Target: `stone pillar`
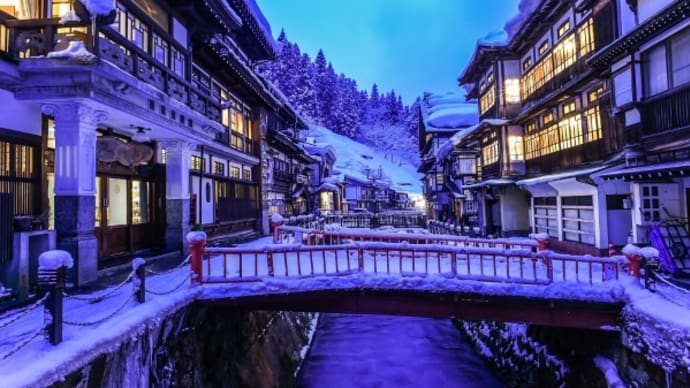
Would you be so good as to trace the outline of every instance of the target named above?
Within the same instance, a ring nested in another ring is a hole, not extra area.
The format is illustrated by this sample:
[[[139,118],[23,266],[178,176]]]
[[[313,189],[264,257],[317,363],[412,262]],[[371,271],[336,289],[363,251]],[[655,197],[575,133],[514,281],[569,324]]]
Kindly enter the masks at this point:
[[[70,253],[76,262],[69,279],[78,285],[97,279],[98,265],[98,242],[94,233],[95,225],[96,163],[96,130],[98,123],[107,120],[107,112],[94,109],[81,102],[69,102],[71,103],[49,104],[41,106],[43,113],[53,117],[55,121],[55,202],[55,227],[57,234],[57,247]]]
[[[184,243],[186,234],[191,230],[190,219],[190,203],[189,174],[191,159],[191,152],[194,147],[192,144],[180,141],[169,141],[160,144],[167,150],[166,171],[166,221],[167,225],[165,237],[165,243],[166,249],[182,250],[186,256],[189,252],[189,248],[188,244]]]

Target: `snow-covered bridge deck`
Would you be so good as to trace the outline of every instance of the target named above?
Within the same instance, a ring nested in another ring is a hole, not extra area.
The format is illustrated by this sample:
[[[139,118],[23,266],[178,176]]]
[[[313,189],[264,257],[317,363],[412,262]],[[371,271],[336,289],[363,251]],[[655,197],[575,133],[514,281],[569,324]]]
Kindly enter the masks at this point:
[[[620,264],[625,261],[623,257],[598,257],[565,255],[548,251],[534,252],[531,247],[505,248],[434,244],[413,244],[403,241],[398,243],[378,242],[359,242],[330,245],[270,245],[248,248],[206,248],[196,280],[205,285],[200,295],[201,300],[247,308],[262,309],[402,314],[430,316],[452,316],[464,319],[478,319],[527,322],[541,324],[595,328],[615,326],[622,303],[618,281]]]

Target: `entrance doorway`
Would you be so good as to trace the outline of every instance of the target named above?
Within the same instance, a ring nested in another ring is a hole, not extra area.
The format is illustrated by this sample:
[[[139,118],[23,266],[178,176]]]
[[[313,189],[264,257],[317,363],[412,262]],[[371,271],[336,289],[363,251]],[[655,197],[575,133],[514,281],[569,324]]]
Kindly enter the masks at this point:
[[[101,175],[96,177],[96,185],[97,189],[95,207],[95,232],[99,245],[99,257],[106,257],[153,248],[156,246],[155,225],[154,221],[157,213],[156,205],[156,184],[152,181],[142,179],[138,177],[118,177]]]

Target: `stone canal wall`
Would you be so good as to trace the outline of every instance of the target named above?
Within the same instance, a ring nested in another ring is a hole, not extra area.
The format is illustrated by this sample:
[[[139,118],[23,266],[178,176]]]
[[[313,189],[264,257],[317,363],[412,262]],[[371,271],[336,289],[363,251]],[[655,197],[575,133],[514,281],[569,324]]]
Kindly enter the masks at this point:
[[[535,326],[513,323],[477,322],[456,322],[457,327],[469,337],[475,348],[494,368],[506,387],[612,387],[616,386],[594,362],[594,357],[599,356],[611,360],[624,386],[652,388],[681,387],[690,386],[687,369],[679,364],[677,358],[687,355],[690,350],[690,341],[678,333],[670,333],[641,316],[629,316],[633,313],[629,311],[625,315],[625,325],[621,331],[604,331]]]
[[[159,320],[144,325],[114,348],[106,349],[87,365],[67,375],[63,381],[52,385],[52,387],[170,387],[174,386],[197,387],[224,386],[228,387],[249,386],[259,387],[290,386],[294,384],[294,373],[301,360],[300,350],[309,342],[308,334],[314,314],[283,312],[247,312],[195,303]]]

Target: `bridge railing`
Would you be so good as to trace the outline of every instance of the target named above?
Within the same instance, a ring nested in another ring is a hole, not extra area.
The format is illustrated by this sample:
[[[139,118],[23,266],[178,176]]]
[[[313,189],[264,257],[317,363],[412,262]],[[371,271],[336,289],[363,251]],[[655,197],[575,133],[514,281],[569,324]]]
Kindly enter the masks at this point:
[[[449,245],[437,245],[373,242],[360,242],[347,244],[310,246],[304,245],[273,245],[260,248],[205,248],[200,279],[201,283],[224,283],[260,281],[264,278],[299,278],[323,276],[332,277],[352,275],[356,273],[378,275],[393,275],[405,277],[425,277],[433,275],[451,279],[530,284],[549,284],[555,282],[573,282],[591,284],[618,279],[620,264],[626,260],[621,256],[611,258],[606,257],[577,256],[558,254],[550,251],[534,252],[530,249],[512,249],[481,247],[464,247]]]
[[[478,247],[491,248],[514,249],[518,248],[536,250],[538,242],[534,240],[496,239],[474,238],[463,236],[438,235],[407,233],[360,233],[316,230],[289,226],[278,226],[274,235],[274,243],[282,243],[316,245],[329,245],[353,242],[382,242],[397,243],[404,242],[416,244],[434,244],[467,247]]]

